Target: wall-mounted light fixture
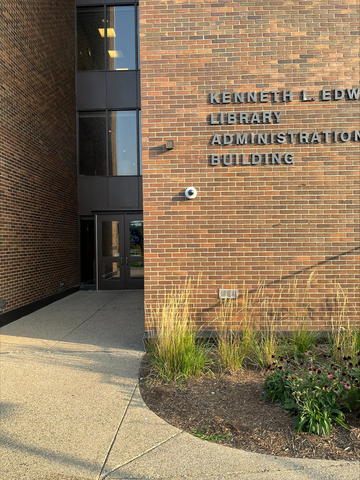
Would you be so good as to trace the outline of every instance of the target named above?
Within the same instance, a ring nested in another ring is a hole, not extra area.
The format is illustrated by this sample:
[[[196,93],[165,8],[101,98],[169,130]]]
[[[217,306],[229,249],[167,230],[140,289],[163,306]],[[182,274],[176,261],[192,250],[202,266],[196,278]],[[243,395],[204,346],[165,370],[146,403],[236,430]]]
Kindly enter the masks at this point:
[[[166,149],[169,150],[173,149],[174,147],[174,141],[170,140],[166,141]]]

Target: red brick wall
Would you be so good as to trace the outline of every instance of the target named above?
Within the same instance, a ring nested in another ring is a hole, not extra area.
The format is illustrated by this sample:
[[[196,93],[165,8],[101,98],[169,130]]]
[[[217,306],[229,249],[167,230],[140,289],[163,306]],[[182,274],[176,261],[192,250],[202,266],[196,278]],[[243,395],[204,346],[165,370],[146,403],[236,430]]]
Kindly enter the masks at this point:
[[[145,238],[145,301],[148,306],[155,303],[157,297],[173,286],[182,284],[186,275],[195,277],[202,272],[199,325],[212,329],[217,327],[215,319],[218,313],[218,288],[233,286],[254,289],[260,280],[269,285],[268,293],[277,293],[295,278],[301,291],[311,271],[317,269],[317,274],[311,290],[311,307],[313,311],[307,322],[314,328],[330,327],[334,301],[334,280],[341,284],[351,307],[360,310],[359,291],[353,292],[360,278],[359,223],[359,141],[351,141],[275,144],[269,145],[210,145],[214,134],[299,132],[350,131],[359,130],[359,100],[321,101],[321,89],[359,88],[359,30],[360,6],[358,0],[280,1],[223,1],[141,0],[140,10],[143,175]],[[243,153],[247,162],[251,153],[293,153],[294,164],[265,165],[211,166],[209,160],[211,154]],[[293,101],[215,105],[210,103],[210,93],[220,92],[277,91],[292,91]],[[280,124],[210,125],[210,113],[281,112]],[[295,322],[291,315],[284,315],[278,322],[278,328],[294,328]],[[185,202],[184,191],[187,186],[197,187],[198,195],[195,200]],[[315,101],[305,102],[298,97],[303,89]],[[169,138],[175,141],[175,149],[166,151],[163,146]],[[285,310],[287,293],[283,291]]]
[[[6,308],[0,311],[4,312],[60,291],[60,281],[65,281],[65,289],[79,283],[78,260],[76,138],[75,83],[75,60],[74,1],[6,0],[0,10],[0,152],[2,197],[0,204],[1,226],[0,299],[6,299]]]

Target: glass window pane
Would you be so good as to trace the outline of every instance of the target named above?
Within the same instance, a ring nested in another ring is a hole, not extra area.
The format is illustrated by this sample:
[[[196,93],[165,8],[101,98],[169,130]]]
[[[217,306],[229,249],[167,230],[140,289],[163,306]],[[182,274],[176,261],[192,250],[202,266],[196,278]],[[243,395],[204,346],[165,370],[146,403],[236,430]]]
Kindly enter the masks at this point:
[[[139,29],[139,8],[137,5],[137,38],[138,54],[138,58],[137,62],[138,62],[137,68],[140,69],[140,46]]]
[[[135,61],[135,7],[129,6],[125,6],[123,7],[107,7],[107,49],[108,70],[136,70]]]
[[[102,267],[101,272],[102,280],[107,281],[115,280],[119,280],[120,276],[120,264],[116,262],[112,262],[114,263],[102,263]]]
[[[130,278],[144,279],[144,263],[142,262],[130,262]]]
[[[143,256],[143,221],[131,221],[129,226],[130,242],[130,256]]]
[[[140,175],[142,175],[142,145],[141,128],[141,111],[139,111],[139,149],[140,167]]]
[[[105,112],[79,112],[79,175],[107,175],[106,158],[106,116]]]
[[[109,157],[110,175],[138,175],[137,162],[137,128],[136,111],[118,111],[109,113]]]
[[[119,222],[115,221],[102,221],[102,257],[119,257],[119,253],[120,247],[119,242],[120,238],[119,229]]]
[[[77,39],[78,69],[81,70],[105,70],[105,59],[104,44],[105,40],[104,31],[104,7],[91,7],[89,8],[78,8],[77,13]]]

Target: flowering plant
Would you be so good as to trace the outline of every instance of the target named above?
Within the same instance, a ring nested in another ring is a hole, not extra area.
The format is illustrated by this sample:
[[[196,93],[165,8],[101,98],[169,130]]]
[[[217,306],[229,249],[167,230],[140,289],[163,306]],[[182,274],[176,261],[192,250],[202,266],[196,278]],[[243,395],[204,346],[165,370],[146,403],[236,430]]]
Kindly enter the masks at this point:
[[[344,411],[360,407],[360,361],[356,364],[351,358],[347,357],[339,364],[326,362],[323,366],[315,362],[311,352],[306,352],[307,359],[290,369],[289,362],[284,362],[280,359],[275,359],[272,365],[268,365],[268,374],[264,386],[265,390],[264,397],[273,401],[278,398],[285,408],[296,415],[294,425],[298,433],[302,431],[312,433],[329,435],[331,431],[331,424],[333,420],[346,428]]]

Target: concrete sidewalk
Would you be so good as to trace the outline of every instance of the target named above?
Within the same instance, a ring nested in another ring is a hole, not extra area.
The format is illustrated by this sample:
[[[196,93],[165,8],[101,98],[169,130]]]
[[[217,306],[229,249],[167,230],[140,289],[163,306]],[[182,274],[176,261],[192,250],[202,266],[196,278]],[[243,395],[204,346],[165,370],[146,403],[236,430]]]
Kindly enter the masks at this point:
[[[147,409],[139,395],[138,384],[138,372],[143,350],[141,338],[143,331],[143,291],[102,292],[80,291],[0,329],[1,331],[1,412],[2,418],[0,480],[41,480],[160,479],[165,480],[198,479],[212,480],[335,479],[358,480],[360,476],[360,463],[292,459],[249,453],[210,443],[194,437],[169,425]]]

